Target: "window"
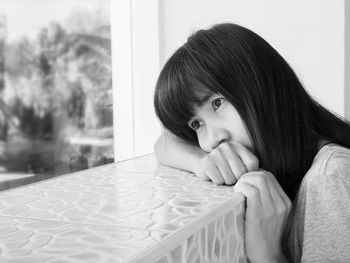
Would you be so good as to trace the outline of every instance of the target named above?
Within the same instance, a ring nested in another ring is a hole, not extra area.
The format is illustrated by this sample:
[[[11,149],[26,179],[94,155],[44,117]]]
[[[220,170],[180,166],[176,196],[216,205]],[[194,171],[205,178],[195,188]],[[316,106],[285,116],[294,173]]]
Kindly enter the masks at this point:
[[[149,153],[153,152],[153,145],[160,132],[160,126],[155,116],[153,106],[153,90],[159,70],[158,16],[158,1],[108,0],[49,0],[2,0],[0,12],[0,190],[35,181]]]
[[[49,1],[45,0],[2,0],[0,12],[0,190],[22,184],[109,163],[114,161],[114,146],[111,45],[110,0]]]

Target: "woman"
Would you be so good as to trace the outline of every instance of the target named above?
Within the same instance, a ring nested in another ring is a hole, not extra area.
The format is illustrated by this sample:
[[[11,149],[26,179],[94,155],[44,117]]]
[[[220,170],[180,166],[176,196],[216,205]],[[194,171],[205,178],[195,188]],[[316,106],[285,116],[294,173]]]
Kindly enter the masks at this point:
[[[252,31],[234,24],[219,24],[207,30],[200,30],[188,38],[187,42],[170,57],[160,73],[155,90],[154,102],[157,115],[167,130],[156,142],[155,149],[158,160],[163,164],[187,170],[202,178],[211,180],[217,184],[235,185],[234,189],[247,197],[245,228],[246,253],[251,262],[322,261],[331,262],[350,261],[350,124],[326,109],[310,97],[287,62],[264,40]]]

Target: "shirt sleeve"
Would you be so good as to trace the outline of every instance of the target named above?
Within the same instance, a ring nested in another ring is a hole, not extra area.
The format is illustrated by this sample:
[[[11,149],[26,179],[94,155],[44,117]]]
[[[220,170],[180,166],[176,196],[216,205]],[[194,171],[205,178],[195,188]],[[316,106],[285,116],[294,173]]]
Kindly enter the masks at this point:
[[[311,175],[307,179],[299,191],[298,197],[294,209],[292,221],[292,239],[290,243],[290,249],[294,255],[294,262],[350,262],[350,151],[340,151],[333,152],[331,156]]]

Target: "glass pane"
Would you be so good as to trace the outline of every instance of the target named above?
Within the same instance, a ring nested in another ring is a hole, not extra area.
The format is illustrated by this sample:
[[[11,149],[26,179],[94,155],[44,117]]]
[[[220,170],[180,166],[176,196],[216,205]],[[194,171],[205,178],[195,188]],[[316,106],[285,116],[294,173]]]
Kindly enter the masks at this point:
[[[113,121],[110,26],[110,0],[1,0],[0,7],[0,190],[31,182],[93,167],[114,161],[113,140]]]

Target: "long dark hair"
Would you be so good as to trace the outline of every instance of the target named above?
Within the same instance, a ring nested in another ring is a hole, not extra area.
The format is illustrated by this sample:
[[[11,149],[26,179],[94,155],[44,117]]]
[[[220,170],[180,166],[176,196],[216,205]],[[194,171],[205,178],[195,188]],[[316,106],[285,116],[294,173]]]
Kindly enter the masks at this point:
[[[154,104],[157,116],[166,128],[174,134],[190,143],[198,145],[196,133],[187,126],[187,122],[194,114],[194,106],[199,106],[213,94],[220,93],[237,109],[248,131],[258,157],[260,161],[260,167],[273,173],[288,195],[293,198],[299,184],[311,165],[312,161],[318,150],[318,144],[320,140],[327,140],[350,148],[350,124],[340,117],[335,115],[319,104],[307,93],[296,75],[286,61],[281,57],[277,51],[262,38],[253,32],[238,25],[228,23],[216,25],[206,30],[200,30],[188,38],[187,42],[176,51],[165,64],[159,76],[156,86],[154,98]]]

